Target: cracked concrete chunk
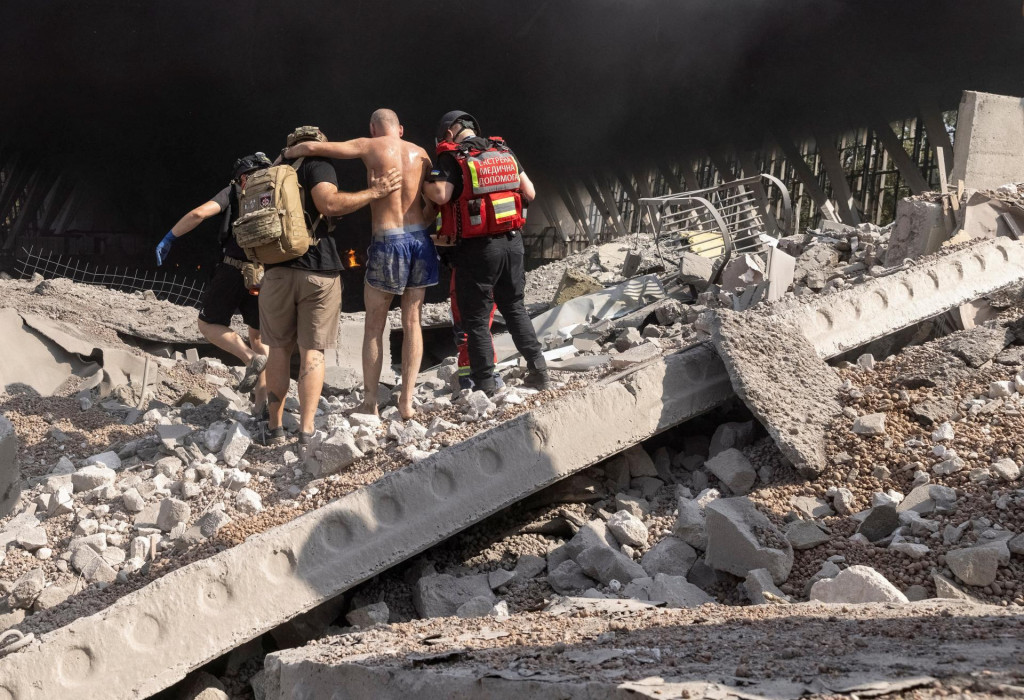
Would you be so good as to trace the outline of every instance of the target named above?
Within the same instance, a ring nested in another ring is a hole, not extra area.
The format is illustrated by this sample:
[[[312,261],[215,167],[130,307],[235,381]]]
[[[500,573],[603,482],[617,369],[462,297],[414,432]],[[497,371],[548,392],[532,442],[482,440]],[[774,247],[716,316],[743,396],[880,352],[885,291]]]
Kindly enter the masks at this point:
[[[492,603],[496,600],[490,588],[486,574],[457,577],[446,574],[421,577],[413,587],[413,601],[417,611],[422,618],[435,617],[446,617],[456,615],[458,608],[473,598],[481,597],[489,599]]]
[[[637,547],[647,545],[649,534],[647,527],[638,517],[627,511],[621,510],[612,515],[607,522],[607,528],[620,543]]]
[[[823,579],[816,582],[811,587],[810,600],[828,603],[883,603],[887,602],[908,603],[909,601],[905,595],[876,570],[868,566],[856,565],[843,570],[834,578]]]
[[[640,561],[640,565],[651,578],[659,574],[685,577],[696,560],[698,556],[696,552],[688,543],[669,535],[656,544],[644,554]]]
[[[18,439],[13,426],[4,416],[0,415],[0,518],[5,517],[11,513],[16,505],[21,491],[21,484],[20,471],[17,460],[18,444]]]
[[[829,541],[831,536],[823,531],[814,521],[798,520],[791,523],[786,527],[785,532],[786,537],[792,546],[794,550],[804,550],[809,549]]]
[[[760,512],[747,497],[737,497],[715,500],[706,506],[708,540],[705,561],[711,568],[744,577],[753,569],[764,568],[769,570],[775,583],[780,585],[787,579],[793,564],[793,550],[789,543],[765,515]]]
[[[29,609],[44,589],[45,583],[44,571],[40,568],[26,572],[15,581],[7,599],[8,605],[14,609]]]
[[[388,606],[383,602],[378,602],[358,608],[349,612],[346,616],[346,620],[350,625],[357,626],[364,629],[379,625],[384,625],[388,624],[390,614]]]
[[[886,414],[882,413],[876,413],[858,417],[853,423],[852,430],[855,434],[866,436],[874,436],[881,435],[886,433]]]
[[[695,500],[681,498],[677,500],[678,505],[677,518],[673,528],[673,535],[694,548],[702,550],[706,549],[707,545],[706,516],[704,508]]]
[[[925,483],[912,489],[897,507],[898,512],[913,510],[922,515],[926,515],[933,512],[944,514],[952,513],[956,508],[957,497],[956,491],[952,488],[936,484]]]
[[[177,499],[171,498],[167,498],[160,501],[159,512],[157,519],[157,526],[165,532],[169,532],[176,526],[183,523],[187,523],[191,515],[191,507],[186,503]]]
[[[706,468],[713,474],[735,495],[746,495],[757,480],[757,472],[746,457],[738,449],[730,448],[717,453],[705,463]]]
[[[585,574],[606,585],[614,579],[624,583],[631,581],[636,578],[644,577],[646,573],[641,566],[620,552],[598,545],[585,550],[576,557],[577,562]]]
[[[780,599],[784,601],[790,601],[789,597],[784,594],[773,582],[770,572],[766,569],[754,569],[749,572],[743,584],[744,589],[752,604],[756,605],[769,604],[777,602],[774,598]]]
[[[116,477],[114,470],[104,466],[94,465],[84,467],[76,471],[71,477],[75,493],[80,493],[104,486],[111,486],[114,484]]]
[[[581,567],[572,558],[562,562],[549,571],[547,579],[549,584],[557,593],[564,595],[570,595],[579,593],[594,585],[594,581],[585,575]]]
[[[987,324],[976,328],[955,333],[939,341],[939,346],[951,354],[961,359],[972,368],[978,368],[994,358],[1013,342],[1014,334],[1010,329],[993,325]]]
[[[648,590],[648,600],[665,602],[668,608],[694,608],[706,603],[715,603],[715,599],[693,584],[688,582],[685,577],[660,573],[654,576],[653,582]]]
[[[859,527],[857,532],[863,535],[871,542],[877,542],[887,537],[895,531],[900,525],[897,507],[892,504],[884,504],[872,508]]]
[[[234,422],[227,431],[219,456],[228,466],[235,467],[242,458],[252,442],[251,437],[246,429],[240,423]]]
[[[837,397],[841,383],[837,374],[823,361],[795,323],[781,318],[720,310],[715,313],[712,325],[712,339],[723,360],[736,393],[765,427],[784,455],[803,476],[816,477],[826,468],[825,431],[830,421],[842,413]],[[778,348],[787,348],[784,354]]]
[[[946,563],[949,568],[959,580],[968,585],[977,586],[987,586],[995,581],[1002,557],[1000,551],[995,547],[985,545],[951,550],[946,553]]]

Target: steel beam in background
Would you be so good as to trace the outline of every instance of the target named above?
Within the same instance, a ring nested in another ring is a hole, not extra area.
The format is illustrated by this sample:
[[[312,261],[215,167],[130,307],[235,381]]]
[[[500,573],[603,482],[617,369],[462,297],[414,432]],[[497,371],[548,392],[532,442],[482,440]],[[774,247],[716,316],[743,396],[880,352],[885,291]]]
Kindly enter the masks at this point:
[[[44,201],[39,222],[39,232],[44,233],[49,233],[59,215],[65,210],[69,195],[75,186],[73,180],[66,171],[59,174],[56,181],[51,189],[52,195],[48,204]]]
[[[602,173],[595,173],[595,179],[598,185],[599,190],[603,197],[611,214],[619,235],[625,235],[629,232],[629,228],[619,208],[617,200],[607,177]]]
[[[942,153],[946,169],[944,175],[948,177],[953,163],[953,146],[942,117],[942,113],[935,105],[928,105],[921,108],[921,118],[925,126],[929,142],[933,148]]]
[[[882,123],[873,127],[886,151],[897,167],[901,175],[914,195],[922,194],[930,189],[928,184],[921,172],[903,146],[902,140],[898,137],[888,123]]]
[[[52,188],[53,181],[44,169],[40,168],[32,178],[25,190],[26,197],[4,241],[3,249],[10,249],[18,238],[23,235],[30,223],[36,220],[38,210],[46,196]]]
[[[849,225],[857,225],[861,223],[860,216],[855,206],[854,199],[845,170],[842,165],[839,151],[835,144],[833,138],[816,135],[816,141],[822,164],[831,183],[837,204],[841,221]]]
[[[828,199],[817,178],[806,162],[798,147],[788,135],[780,134],[776,136],[776,142],[785,155],[788,162],[803,185],[808,195],[812,197],[818,209],[826,205]]]
[[[575,211],[579,221],[589,242],[594,243],[597,239],[590,224],[589,215],[587,210],[579,196],[576,185],[571,179],[570,181],[561,183],[559,190],[563,200],[570,212]]]
[[[6,219],[11,207],[24,190],[33,174],[33,169],[27,166],[24,159],[15,156],[9,168],[9,176],[0,191],[0,222]]]
[[[680,179],[672,170],[668,162],[659,159],[656,167],[666,182],[671,192],[677,193],[685,191],[683,182]]]
[[[652,186],[652,171],[643,167],[634,168],[634,176],[637,182],[640,196],[644,198],[653,198],[654,194]],[[651,227],[650,232],[653,233],[659,229],[658,225],[660,218],[659,212],[653,212],[653,221],[651,218],[652,213],[649,208],[638,205],[638,209],[648,221]]]
[[[596,178],[591,176],[583,179],[584,184],[592,200],[599,208],[603,213],[603,217],[606,221],[610,222],[617,235],[625,235],[625,229],[618,215],[617,209],[614,205],[614,200],[606,201],[602,193]]]

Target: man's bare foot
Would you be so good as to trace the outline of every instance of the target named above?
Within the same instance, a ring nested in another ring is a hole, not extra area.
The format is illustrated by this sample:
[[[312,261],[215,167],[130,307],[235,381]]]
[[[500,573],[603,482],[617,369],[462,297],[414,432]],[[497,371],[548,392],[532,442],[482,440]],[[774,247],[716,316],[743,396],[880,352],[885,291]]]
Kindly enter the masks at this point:
[[[361,414],[378,416],[378,408],[376,404],[370,404],[362,403],[359,407],[355,412]]]
[[[400,417],[404,420],[408,420],[416,416],[417,412],[413,406],[411,396],[408,401],[400,399],[397,406],[399,410]]]

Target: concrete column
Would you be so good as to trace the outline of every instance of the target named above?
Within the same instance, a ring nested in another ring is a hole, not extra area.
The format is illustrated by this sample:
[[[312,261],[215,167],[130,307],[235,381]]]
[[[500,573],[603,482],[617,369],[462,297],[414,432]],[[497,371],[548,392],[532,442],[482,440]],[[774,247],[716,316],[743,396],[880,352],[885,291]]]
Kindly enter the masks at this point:
[[[953,168],[949,180],[954,187],[962,179],[968,188],[993,189],[1007,183],[1024,181],[1024,160],[1021,156],[1024,151],[1024,99],[978,92],[969,91],[964,93],[959,109]]]

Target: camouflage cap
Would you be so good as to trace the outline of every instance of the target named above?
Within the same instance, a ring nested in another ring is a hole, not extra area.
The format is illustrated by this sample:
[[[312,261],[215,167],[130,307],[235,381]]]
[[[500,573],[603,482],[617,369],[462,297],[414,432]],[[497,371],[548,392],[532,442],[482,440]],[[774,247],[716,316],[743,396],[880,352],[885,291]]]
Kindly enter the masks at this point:
[[[327,137],[323,133],[317,126],[310,126],[301,126],[297,128],[287,136],[286,143],[286,147],[290,147],[298,143],[306,141],[318,141],[323,142],[327,141]]]

